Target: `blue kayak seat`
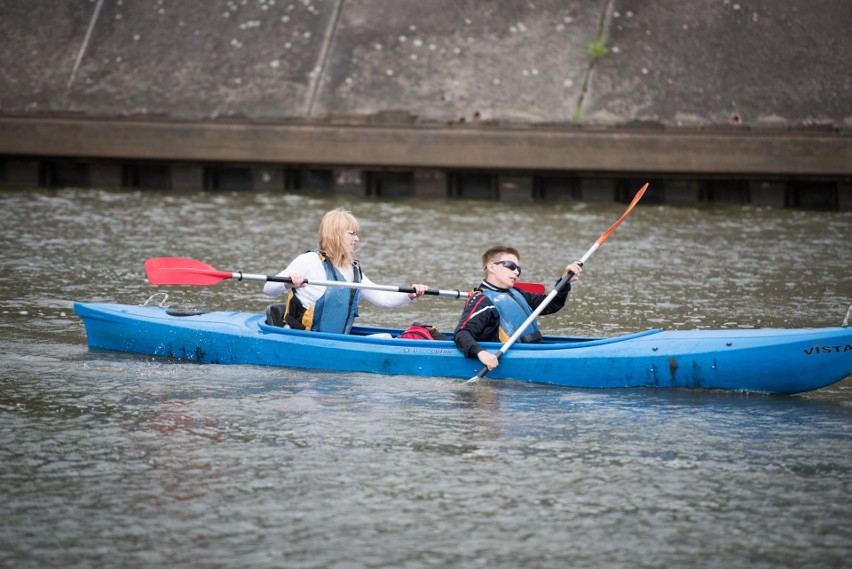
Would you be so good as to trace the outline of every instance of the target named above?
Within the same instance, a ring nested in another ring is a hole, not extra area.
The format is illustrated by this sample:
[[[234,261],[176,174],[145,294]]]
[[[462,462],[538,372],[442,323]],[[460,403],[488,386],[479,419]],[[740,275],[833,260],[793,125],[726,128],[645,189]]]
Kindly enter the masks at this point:
[[[286,311],[286,303],[274,303],[267,306],[266,311],[266,324],[279,327],[284,327],[284,315]]]

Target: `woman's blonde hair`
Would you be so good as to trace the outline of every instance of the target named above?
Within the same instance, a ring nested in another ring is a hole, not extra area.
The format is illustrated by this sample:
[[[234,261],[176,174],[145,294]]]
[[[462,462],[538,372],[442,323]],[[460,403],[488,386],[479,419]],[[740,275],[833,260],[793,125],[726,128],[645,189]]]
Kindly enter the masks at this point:
[[[358,231],[360,226],[357,220],[352,213],[341,208],[337,208],[326,213],[321,220],[319,227],[319,246],[328,256],[336,267],[344,267],[353,263],[354,259],[344,246],[344,235],[346,231]]]

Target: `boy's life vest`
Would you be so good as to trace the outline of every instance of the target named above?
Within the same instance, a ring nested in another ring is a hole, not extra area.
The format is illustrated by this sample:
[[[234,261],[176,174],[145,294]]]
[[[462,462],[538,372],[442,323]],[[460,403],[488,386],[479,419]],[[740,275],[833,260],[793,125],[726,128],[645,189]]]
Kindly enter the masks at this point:
[[[497,310],[500,318],[499,333],[499,342],[506,342],[526,320],[534,312],[526,300],[516,289],[512,288],[503,291],[484,288],[481,292],[490,300]],[[521,343],[534,343],[540,341],[542,337],[537,321],[534,320],[526,329],[520,339]]]

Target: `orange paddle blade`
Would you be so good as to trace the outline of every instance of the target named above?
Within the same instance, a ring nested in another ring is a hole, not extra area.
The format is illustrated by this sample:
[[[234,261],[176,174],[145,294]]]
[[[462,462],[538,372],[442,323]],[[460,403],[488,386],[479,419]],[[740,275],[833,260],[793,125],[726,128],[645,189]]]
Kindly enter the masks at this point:
[[[603,243],[615,230],[627,217],[642,197],[650,184],[646,182],[636,194],[628,207],[622,216],[607,230],[606,230],[596,242],[598,246],[602,245]]]

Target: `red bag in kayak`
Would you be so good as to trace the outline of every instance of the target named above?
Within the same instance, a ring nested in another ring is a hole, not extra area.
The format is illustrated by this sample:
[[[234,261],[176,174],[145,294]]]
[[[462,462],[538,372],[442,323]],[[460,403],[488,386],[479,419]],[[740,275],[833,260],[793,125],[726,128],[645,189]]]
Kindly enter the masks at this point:
[[[431,326],[422,324],[415,322],[400,335],[399,338],[426,340],[443,340],[448,341],[452,339]]]

